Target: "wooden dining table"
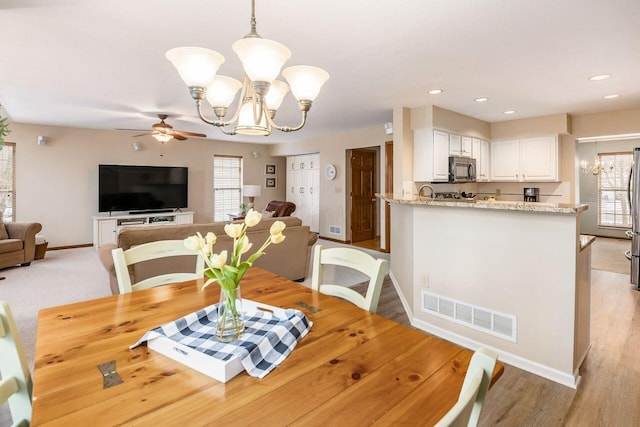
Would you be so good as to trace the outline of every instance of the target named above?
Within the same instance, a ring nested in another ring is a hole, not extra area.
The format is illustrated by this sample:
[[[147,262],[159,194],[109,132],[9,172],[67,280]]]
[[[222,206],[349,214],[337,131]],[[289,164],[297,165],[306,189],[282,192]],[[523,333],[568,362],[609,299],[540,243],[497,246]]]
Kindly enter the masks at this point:
[[[152,350],[145,345],[129,349],[146,331],[217,302],[220,291],[216,285],[201,290],[203,281],[191,281],[45,309],[39,311],[34,374],[32,425],[79,425],[151,425],[158,426],[239,425],[246,426],[323,425],[432,425],[444,415],[456,401],[473,352],[434,336],[361,309],[345,301],[321,294],[284,278],[254,267],[248,271],[241,285],[242,297],[277,307],[299,309],[314,323],[311,330],[284,361],[263,379],[251,377],[244,371],[224,384]],[[106,380],[98,366],[113,361],[120,382],[105,388]],[[493,372],[492,383],[502,375],[503,367],[499,362]]]

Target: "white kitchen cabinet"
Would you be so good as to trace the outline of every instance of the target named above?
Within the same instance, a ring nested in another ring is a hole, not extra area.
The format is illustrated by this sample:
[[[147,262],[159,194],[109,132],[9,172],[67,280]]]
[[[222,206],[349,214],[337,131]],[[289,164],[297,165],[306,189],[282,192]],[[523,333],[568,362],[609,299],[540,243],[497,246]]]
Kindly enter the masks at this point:
[[[301,219],[304,225],[308,225],[313,232],[319,232],[319,187],[320,179],[319,156],[318,152],[304,155],[287,156],[287,163],[286,186],[287,192],[286,200],[296,204],[296,209],[293,215]]]
[[[491,161],[490,168],[492,181],[527,181],[531,182],[546,181],[558,181],[558,149],[557,136],[546,137],[493,141],[491,145]]]
[[[490,166],[490,145],[489,141],[473,138],[472,141],[472,157],[476,159],[476,178],[478,182],[483,182],[489,181],[490,171],[489,164]]]
[[[425,128],[423,129],[416,129],[414,132],[414,181],[428,181],[426,182],[448,181],[449,133],[441,131]]]
[[[472,157],[472,138],[455,134],[449,134],[449,153],[451,156]]]

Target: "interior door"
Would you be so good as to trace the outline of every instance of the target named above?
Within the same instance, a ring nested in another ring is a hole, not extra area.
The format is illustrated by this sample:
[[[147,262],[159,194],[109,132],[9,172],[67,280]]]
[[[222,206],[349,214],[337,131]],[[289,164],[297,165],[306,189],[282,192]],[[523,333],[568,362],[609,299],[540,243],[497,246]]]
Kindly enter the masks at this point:
[[[393,141],[387,141],[385,144],[385,193],[389,194],[393,194]],[[390,253],[391,229],[391,216],[390,203],[385,201],[385,247],[384,252]]]
[[[352,188],[351,197],[352,201],[351,208],[351,241],[355,242],[374,239],[376,232],[376,211],[377,201],[375,196],[376,186],[376,164],[377,156],[374,150],[359,149],[352,151],[351,162],[351,178]]]

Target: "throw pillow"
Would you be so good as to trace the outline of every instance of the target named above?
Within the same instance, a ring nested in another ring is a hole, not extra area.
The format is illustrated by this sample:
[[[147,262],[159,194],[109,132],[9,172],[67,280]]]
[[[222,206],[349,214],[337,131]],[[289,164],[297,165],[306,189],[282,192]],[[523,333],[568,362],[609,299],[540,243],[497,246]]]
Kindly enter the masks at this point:
[[[263,219],[267,218],[271,218],[274,217],[275,211],[269,211],[263,210],[262,213],[262,217]]]

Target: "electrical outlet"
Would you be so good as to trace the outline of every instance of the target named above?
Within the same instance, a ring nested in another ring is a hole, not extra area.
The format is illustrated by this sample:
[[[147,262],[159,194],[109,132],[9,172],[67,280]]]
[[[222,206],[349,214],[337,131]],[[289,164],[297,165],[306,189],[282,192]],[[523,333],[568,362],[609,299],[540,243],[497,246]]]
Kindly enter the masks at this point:
[[[501,189],[496,189],[495,191],[495,195],[498,196],[502,195],[501,194]]]

